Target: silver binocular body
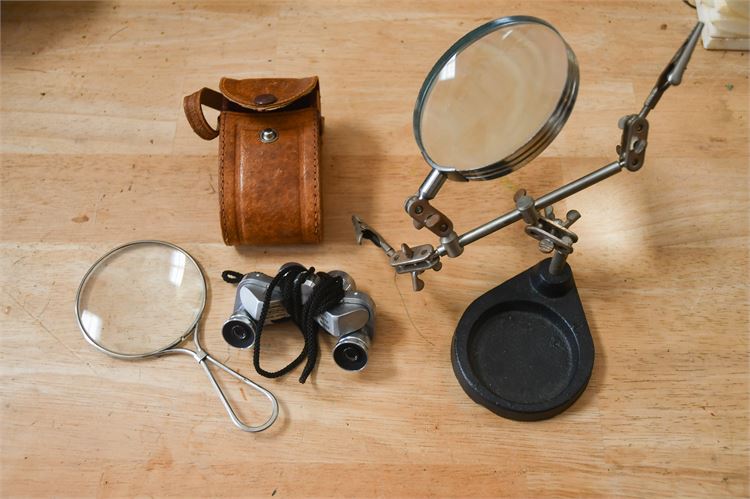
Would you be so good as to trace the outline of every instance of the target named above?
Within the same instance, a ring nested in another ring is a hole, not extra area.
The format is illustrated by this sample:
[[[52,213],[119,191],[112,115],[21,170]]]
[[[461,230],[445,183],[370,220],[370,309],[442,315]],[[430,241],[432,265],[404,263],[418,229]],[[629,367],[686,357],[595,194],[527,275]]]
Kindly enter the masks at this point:
[[[367,294],[357,290],[354,280],[344,271],[332,271],[327,273],[333,277],[341,277],[345,294],[343,298],[337,305],[315,317],[315,320],[322,329],[332,336],[338,338],[333,350],[333,358],[337,365],[343,369],[351,371],[358,371],[364,368],[368,360],[368,353],[374,333],[375,315],[375,304]],[[222,333],[225,341],[236,348],[249,348],[253,347],[264,302],[272,277],[259,272],[253,272],[245,275],[238,284],[233,313],[223,326]],[[264,326],[290,317],[283,303],[281,290],[277,287],[273,290],[266,315]],[[305,304],[316,285],[315,276],[310,276],[301,285],[302,300]]]

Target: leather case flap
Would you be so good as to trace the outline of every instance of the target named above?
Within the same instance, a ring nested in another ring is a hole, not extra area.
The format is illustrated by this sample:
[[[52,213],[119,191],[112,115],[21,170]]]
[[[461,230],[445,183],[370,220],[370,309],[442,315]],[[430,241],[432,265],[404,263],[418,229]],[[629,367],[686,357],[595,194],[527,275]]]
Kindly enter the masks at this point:
[[[305,78],[278,78],[242,79],[222,78],[219,87],[222,94],[228,99],[238,105],[254,111],[270,111],[284,108],[298,100],[310,94],[318,88],[318,78],[314,76]]]

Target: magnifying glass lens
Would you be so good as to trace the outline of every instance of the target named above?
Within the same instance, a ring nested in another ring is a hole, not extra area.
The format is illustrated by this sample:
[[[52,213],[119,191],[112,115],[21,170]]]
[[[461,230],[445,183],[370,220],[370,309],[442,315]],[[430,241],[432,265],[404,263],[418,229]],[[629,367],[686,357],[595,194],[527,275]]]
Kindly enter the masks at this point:
[[[166,243],[145,241],[129,244],[113,250],[96,263],[85,277],[80,289],[77,305],[78,320],[86,337],[98,347],[115,355],[136,356],[145,355],[165,349],[175,344],[192,331],[200,317],[205,301],[205,283],[199,267],[184,251]]]
[[[418,144],[431,167],[446,172],[455,172],[467,180],[487,180],[507,174],[523,166],[548,146],[563,126],[572,109],[577,92],[578,70],[575,55],[558,32],[546,22],[535,18],[518,16],[499,19],[483,25],[464,36],[441,57],[427,77],[418,98],[414,114],[414,132]]]

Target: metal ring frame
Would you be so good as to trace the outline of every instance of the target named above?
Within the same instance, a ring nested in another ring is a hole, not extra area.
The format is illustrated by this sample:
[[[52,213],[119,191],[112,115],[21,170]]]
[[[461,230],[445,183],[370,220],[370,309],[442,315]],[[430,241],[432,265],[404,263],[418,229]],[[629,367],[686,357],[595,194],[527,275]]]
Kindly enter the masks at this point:
[[[461,180],[491,180],[508,174],[520,168],[540,154],[554,139],[561,130],[571,113],[577,97],[579,82],[579,70],[576,57],[572,49],[553,26],[541,19],[530,16],[510,16],[491,21],[469,32],[452,45],[439,59],[428,74],[418,94],[413,114],[413,130],[416,142],[426,162],[435,170],[448,174],[450,178]],[[560,97],[554,111],[545,123],[522,147],[512,154],[492,164],[477,168],[460,170],[448,165],[439,165],[433,161],[424,148],[421,135],[421,118],[425,102],[429,96],[433,83],[449,60],[492,31],[519,24],[537,24],[547,27],[559,36],[566,49],[568,64],[568,75]]]
[[[113,357],[126,360],[136,360],[159,355],[186,340],[196,328],[202,316],[205,306],[207,290],[202,270],[194,258],[185,250],[171,243],[158,240],[138,240],[121,245],[110,250],[97,260],[84,275],[78,288],[76,295],[75,310],[77,322],[86,340],[93,346],[102,352]],[[144,354],[125,354],[111,350],[100,344],[90,336],[82,323],[80,305],[82,291],[88,282],[92,274],[107,260],[114,255],[127,248],[147,244],[162,245],[183,253],[198,270],[203,282],[200,307],[195,319],[181,336],[171,343],[159,349]]]

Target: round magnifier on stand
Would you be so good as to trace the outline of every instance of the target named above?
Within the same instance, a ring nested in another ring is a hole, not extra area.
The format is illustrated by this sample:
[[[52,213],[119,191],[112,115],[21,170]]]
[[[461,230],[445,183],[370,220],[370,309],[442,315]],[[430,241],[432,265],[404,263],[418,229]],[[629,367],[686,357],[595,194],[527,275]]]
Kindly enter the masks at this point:
[[[579,238],[570,228],[581,216],[575,209],[558,219],[551,205],[624,170],[636,172],[644,165],[649,127],[646,117],[668,87],[679,85],[703,26],[698,23],[659,77],[640,112],[622,117],[618,123],[622,131],[615,161],[536,199],[522,189],[513,196],[516,208],[460,235],[448,216],[430,204],[446,181],[491,180],[511,173],[535,158],[554,140],[569,117],[577,96],[579,72],[575,55],[560,33],[545,21],[524,15],[496,19],[469,32],[448,49],[429,73],[418,95],[413,120],[415,139],[431,170],[416,193],[407,199],[404,207],[417,229],[427,229],[438,237],[441,244],[391,247],[382,236],[355,215],[353,221],[358,243],[366,238],[382,249],[398,274],[410,274],[415,292],[425,287],[420,277],[427,270],[440,271],[443,257],[454,258],[462,255],[466,246],[522,219],[526,234],[537,240],[540,251],[553,255],[481,296],[465,310],[452,339],[452,364],[459,383],[473,400],[502,416],[523,421],[550,418],[568,408],[583,392],[593,371],[594,345],[567,258]]]
[[[495,20],[480,27],[461,38],[439,59],[428,75],[418,95],[414,112],[413,127],[415,138],[424,158],[434,171],[456,180],[491,180],[515,171],[533,159],[549,145],[563,127],[573,108],[577,94],[579,73],[575,54],[556,30],[544,21],[531,17],[517,16]],[[422,197],[429,197],[431,189],[425,189]]]

